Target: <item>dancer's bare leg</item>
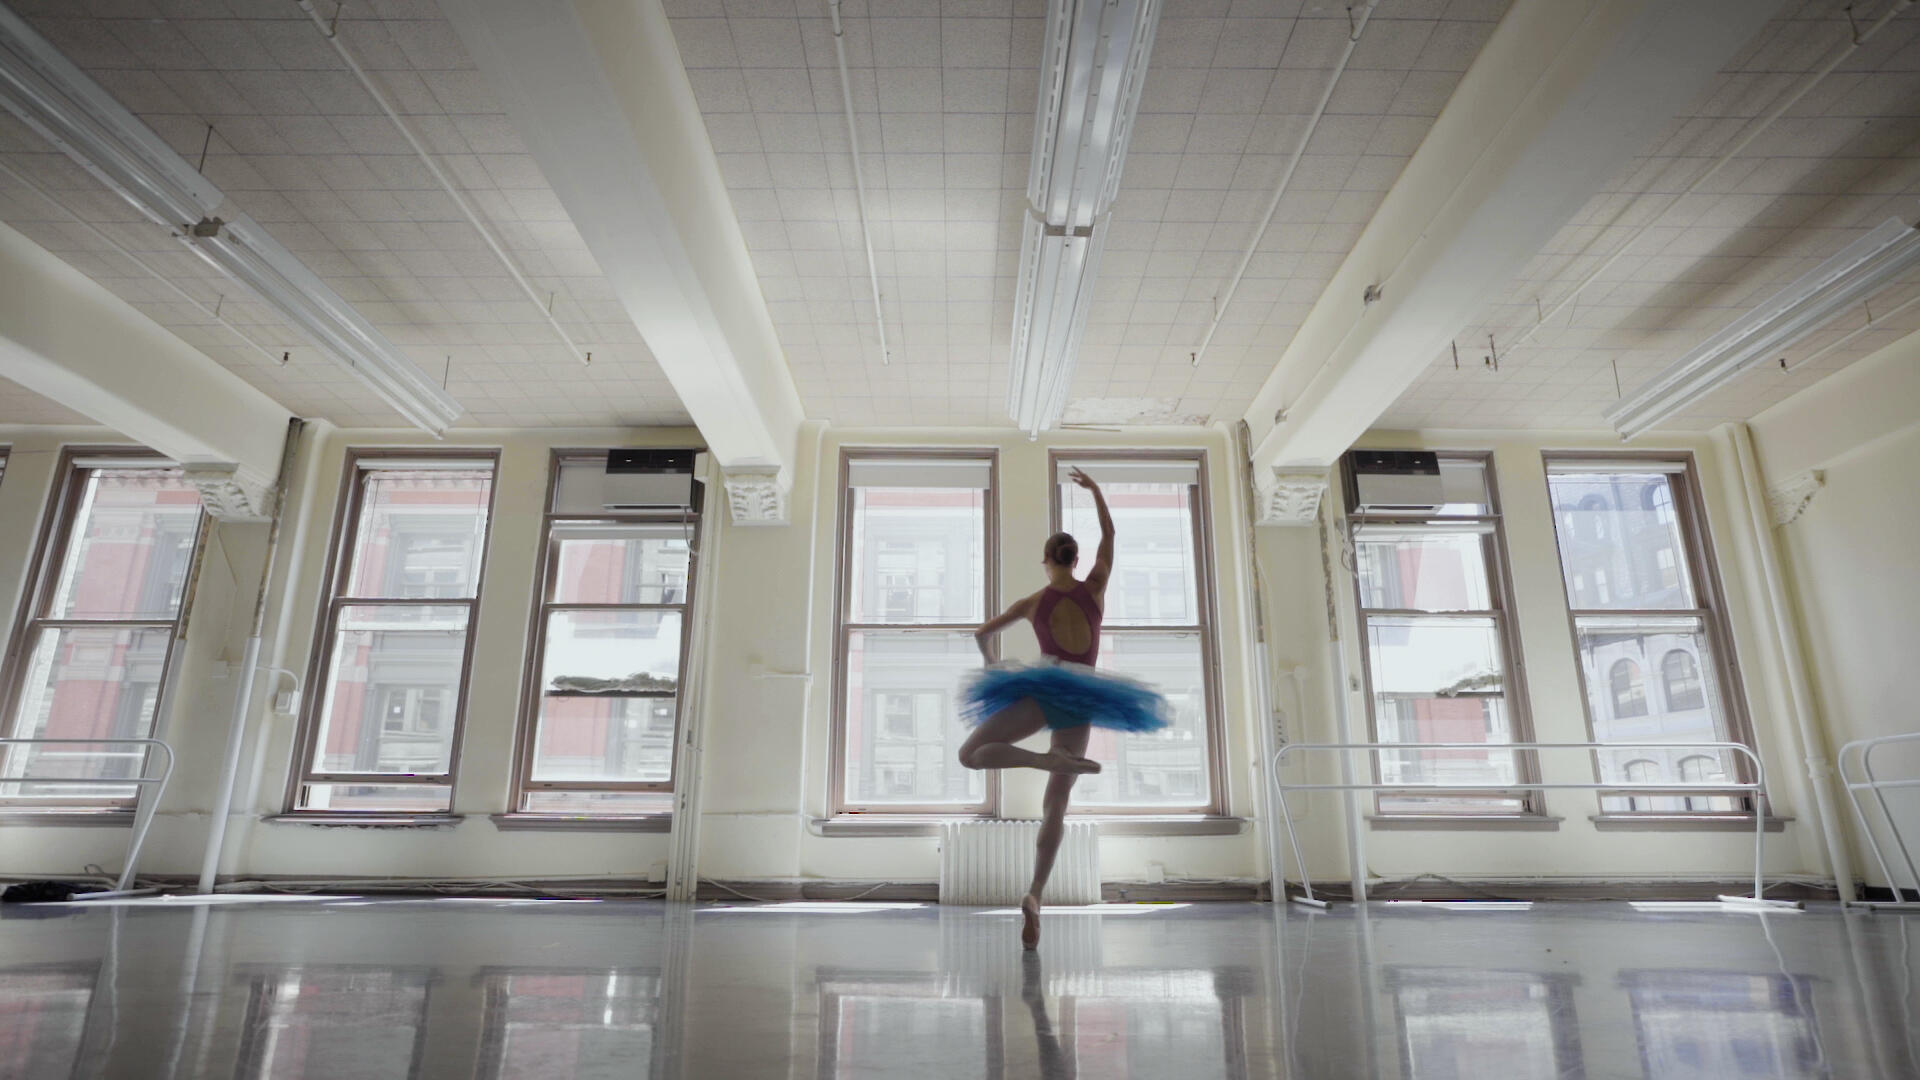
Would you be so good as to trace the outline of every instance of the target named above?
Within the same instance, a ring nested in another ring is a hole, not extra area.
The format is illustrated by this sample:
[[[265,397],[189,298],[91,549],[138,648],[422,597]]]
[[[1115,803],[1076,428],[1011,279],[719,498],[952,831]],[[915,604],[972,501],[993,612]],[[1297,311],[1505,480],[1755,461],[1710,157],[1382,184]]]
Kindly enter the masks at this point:
[[[1040,899],[1053,868],[1064,833],[1064,817],[1078,772],[1061,771],[1050,777],[1043,800],[1043,816],[1037,840],[1034,873],[1029,890],[1022,902],[1023,921],[1022,942],[1028,950],[1037,947],[1040,934]],[[1083,761],[1092,730],[1090,725],[1054,730],[1051,752],[1059,752]]]
[[[1056,773],[1091,773],[1100,771],[1099,764],[1079,755],[1063,752],[1057,736],[1053,748],[1043,754],[1026,750],[1014,745],[1046,728],[1045,715],[1033,699],[1024,699],[994,715],[978,725],[960,749],[958,755],[960,763],[971,769],[1035,768]]]

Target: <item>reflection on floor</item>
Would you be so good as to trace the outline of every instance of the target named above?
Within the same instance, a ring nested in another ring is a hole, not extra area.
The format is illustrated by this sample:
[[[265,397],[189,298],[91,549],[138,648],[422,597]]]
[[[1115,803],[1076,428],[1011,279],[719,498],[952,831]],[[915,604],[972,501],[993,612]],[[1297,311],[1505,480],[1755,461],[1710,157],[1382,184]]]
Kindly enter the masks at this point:
[[[1176,1080],[1227,1078],[1920,1078],[1920,1013],[1912,991],[1920,958],[1920,916],[1844,912],[1832,906],[1768,915],[1595,903],[1495,907],[1390,905],[1316,913],[1255,904],[1174,905],[1049,912],[1042,952],[1022,955],[1014,912],[915,905],[699,905],[337,899],[211,906],[175,901],[0,908],[0,1077],[595,1078],[1107,1077]]]

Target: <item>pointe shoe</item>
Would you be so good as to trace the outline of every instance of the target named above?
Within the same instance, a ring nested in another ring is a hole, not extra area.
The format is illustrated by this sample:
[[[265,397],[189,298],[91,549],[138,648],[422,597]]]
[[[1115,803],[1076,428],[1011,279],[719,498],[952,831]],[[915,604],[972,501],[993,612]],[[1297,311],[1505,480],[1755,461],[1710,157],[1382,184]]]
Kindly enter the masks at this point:
[[[1034,897],[1030,895],[1023,898],[1021,905],[1023,920],[1021,939],[1025,950],[1036,950],[1040,937],[1040,902]]]

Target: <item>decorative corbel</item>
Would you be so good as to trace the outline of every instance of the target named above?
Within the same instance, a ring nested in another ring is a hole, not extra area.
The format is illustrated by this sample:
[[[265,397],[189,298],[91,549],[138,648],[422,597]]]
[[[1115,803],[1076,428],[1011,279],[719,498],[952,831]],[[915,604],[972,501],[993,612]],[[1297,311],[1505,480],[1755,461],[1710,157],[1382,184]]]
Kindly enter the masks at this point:
[[[1771,518],[1776,527],[1791,523],[1801,515],[1820,488],[1824,486],[1824,471],[1819,469],[1802,471],[1767,487],[1766,498]]]
[[[260,522],[268,520],[271,514],[273,494],[271,484],[244,476],[235,463],[187,463],[182,466],[183,477],[198,490],[203,508],[215,519],[224,522]]]
[[[1320,502],[1329,485],[1327,470],[1308,471],[1298,470],[1285,471],[1275,468],[1268,482],[1258,486],[1258,525],[1311,526],[1318,520]]]
[[[789,486],[781,481],[779,466],[746,465],[722,469],[723,481],[727,494],[732,524],[744,526],[772,526],[789,524],[788,498]]]

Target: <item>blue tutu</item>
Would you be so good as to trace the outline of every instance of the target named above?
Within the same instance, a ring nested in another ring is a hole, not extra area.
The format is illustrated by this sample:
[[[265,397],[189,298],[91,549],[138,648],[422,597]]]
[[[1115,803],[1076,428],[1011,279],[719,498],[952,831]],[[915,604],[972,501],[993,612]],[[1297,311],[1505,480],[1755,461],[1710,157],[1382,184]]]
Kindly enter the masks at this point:
[[[1037,664],[1002,664],[981,669],[964,678],[961,687],[961,712],[968,723],[977,724],[1028,697],[1039,705],[1051,730],[1089,725],[1128,732],[1148,732],[1163,729],[1172,723],[1172,707],[1162,694],[1137,680],[1072,663],[1048,662]]]

